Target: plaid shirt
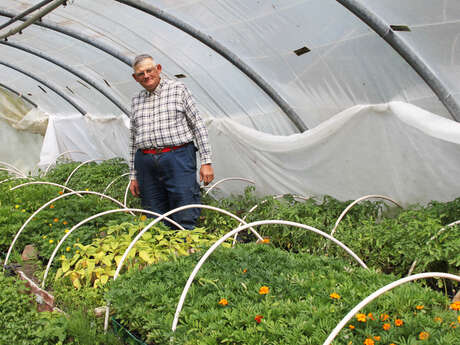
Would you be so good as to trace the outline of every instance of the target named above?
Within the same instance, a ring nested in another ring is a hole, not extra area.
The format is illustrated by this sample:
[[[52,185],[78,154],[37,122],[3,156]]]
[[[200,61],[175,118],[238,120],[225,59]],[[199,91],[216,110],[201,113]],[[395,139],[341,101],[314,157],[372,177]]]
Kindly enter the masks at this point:
[[[183,83],[162,77],[159,84],[153,92],[143,90],[132,99],[130,123],[130,139],[129,143],[130,155],[129,167],[131,180],[136,178],[136,172],[134,168],[134,155],[138,149],[163,148],[173,146],[177,146],[191,142],[195,139],[200,156],[201,164],[211,163],[211,150],[208,141],[208,133],[203,121],[200,116],[190,92]]]

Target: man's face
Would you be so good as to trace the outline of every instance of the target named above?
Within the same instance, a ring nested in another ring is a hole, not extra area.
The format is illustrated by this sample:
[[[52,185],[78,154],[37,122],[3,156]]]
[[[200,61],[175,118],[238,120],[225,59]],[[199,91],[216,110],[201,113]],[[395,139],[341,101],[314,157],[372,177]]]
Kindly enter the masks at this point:
[[[144,87],[147,91],[151,92],[155,90],[160,81],[161,64],[155,65],[151,59],[145,59],[139,63],[135,66],[133,75],[134,79]]]

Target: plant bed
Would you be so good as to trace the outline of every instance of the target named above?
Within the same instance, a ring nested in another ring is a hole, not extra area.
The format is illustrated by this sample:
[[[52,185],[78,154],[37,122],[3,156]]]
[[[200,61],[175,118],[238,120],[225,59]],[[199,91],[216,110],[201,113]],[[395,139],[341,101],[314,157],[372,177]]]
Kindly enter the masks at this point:
[[[211,255],[198,273],[185,301],[176,332],[172,332],[171,327],[176,307],[186,281],[198,259],[197,255],[151,266],[139,272],[129,272],[110,284],[107,296],[117,320],[131,331],[141,335],[141,340],[148,344],[221,344],[321,344],[343,316],[359,302],[377,289],[393,281],[396,277],[358,268],[346,261],[322,257],[314,257],[307,254],[293,254],[265,245],[254,245],[250,244],[231,249],[220,249]],[[417,338],[421,332],[426,332],[440,344],[450,344],[460,336],[459,328],[448,327],[451,322],[458,323],[457,316],[450,309],[447,297],[415,283],[396,288],[362,310],[365,321],[355,320],[343,331],[333,344],[363,343],[368,337],[380,337],[382,344],[393,343],[397,344]],[[389,330],[384,329],[384,323],[390,323]],[[435,317],[441,318],[443,322],[436,322]]]

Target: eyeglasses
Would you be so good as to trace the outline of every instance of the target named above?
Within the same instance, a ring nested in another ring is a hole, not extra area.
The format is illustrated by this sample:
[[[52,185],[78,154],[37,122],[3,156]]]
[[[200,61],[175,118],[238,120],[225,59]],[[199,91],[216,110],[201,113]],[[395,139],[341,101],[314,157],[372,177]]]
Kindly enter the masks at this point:
[[[144,75],[148,75],[154,72],[155,70],[155,68],[149,68],[151,69],[147,69],[141,72],[135,73],[134,74],[135,77],[140,78],[144,76]]]

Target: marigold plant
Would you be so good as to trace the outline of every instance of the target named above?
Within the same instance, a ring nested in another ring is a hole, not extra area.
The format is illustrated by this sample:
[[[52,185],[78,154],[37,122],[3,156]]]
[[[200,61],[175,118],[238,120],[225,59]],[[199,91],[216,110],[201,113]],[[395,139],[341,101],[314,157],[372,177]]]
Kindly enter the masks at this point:
[[[264,295],[268,294],[269,292],[269,287],[265,286],[262,286],[259,290],[259,294]]]

